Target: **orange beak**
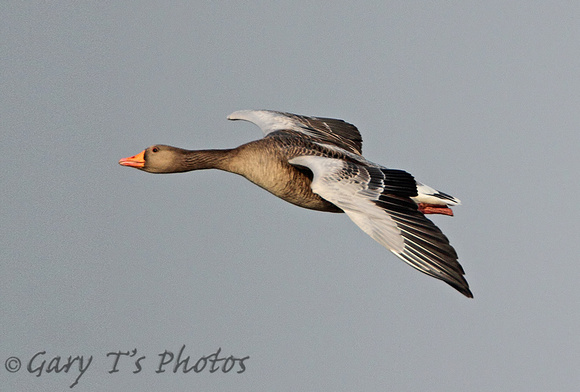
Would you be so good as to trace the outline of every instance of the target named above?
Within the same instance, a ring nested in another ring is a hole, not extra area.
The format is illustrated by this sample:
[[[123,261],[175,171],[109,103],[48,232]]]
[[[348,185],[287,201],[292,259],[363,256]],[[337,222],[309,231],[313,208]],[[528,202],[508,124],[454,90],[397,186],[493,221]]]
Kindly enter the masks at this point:
[[[140,153],[136,155],[126,158],[121,159],[119,162],[120,165],[138,168],[143,168],[145,164],[145,158],[144,160],[145,150]]]

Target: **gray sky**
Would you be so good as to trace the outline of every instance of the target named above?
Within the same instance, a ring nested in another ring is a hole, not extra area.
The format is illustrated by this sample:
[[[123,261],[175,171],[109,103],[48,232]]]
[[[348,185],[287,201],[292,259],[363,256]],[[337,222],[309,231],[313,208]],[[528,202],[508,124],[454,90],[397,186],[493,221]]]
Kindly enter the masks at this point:
[[[575,390],[580,382],[580,297],[578,176],[580,129],[580,7],[577,2],[442,2],[423,4],[408,2],[195,2],[173,5],[153,1],[140,4],[2,1],[0,125],[2,129],[0,208],[0,313],[3,335],[0,345],[0,382],[6,390],[67,390],[79,375],[77,360],[68,373],[47,372],[48,363],[59,355],[61,368],[69,356],[93,360],[72,390],[227,390],[260,391],[330,390],[463,391],[518,390],[522,391]],[[191,149],[233,147],[262,136],[252,124],[227,122],[225,117],[234,110],[260,108],[346,119],[362,131],[364,156],[377,163],[409,171],[419,180],[463,200],[454,217],[433,217],[457,249],[475,298],[470,301],[441,282],[413,270],[358,229],[346,216],[308,211],[283,202],[240,177],[215,171],[156,176],[119,166],[118,159],[138,153],[150,144],[163,143]],[[178,354],[183,345],[190,366],[220,349],[219,358],[249,358],[229,371],[172,372],[172,362],[156,373],[165,350]],[[133,359],[121,358],[114,374],[111,352],[137,350]],[[133,363],[142,356],[140,373]]]

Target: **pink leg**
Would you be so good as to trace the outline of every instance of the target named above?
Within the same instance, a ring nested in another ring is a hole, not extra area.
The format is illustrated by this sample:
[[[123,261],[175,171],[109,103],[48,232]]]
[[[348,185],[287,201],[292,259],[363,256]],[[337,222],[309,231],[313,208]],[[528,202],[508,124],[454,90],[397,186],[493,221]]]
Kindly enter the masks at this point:
[[[418,206],[418,210],[424,214],[440,214],[444,215],[453,216],[453,212],[449,207],[445,206],[431,204],[423,203],[419,203]]]

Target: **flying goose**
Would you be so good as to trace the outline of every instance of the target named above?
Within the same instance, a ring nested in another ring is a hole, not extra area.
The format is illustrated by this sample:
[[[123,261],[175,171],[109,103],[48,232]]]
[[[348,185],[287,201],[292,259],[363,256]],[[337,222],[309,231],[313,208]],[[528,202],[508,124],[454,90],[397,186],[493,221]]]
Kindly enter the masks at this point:
[[[390,169],[366,160],[362,155],[362,138],[356,127],[342,120],[307,116],[268,110],[240,110],[229,115],[227,119],[249,121],[261,128],[265,137],[232,149],[216,150],[189,150],[163,145],[154,145],[134,156],[121,159],[119,164],[152,173],[173,173],[204,169],[218,169],[241,175],[257,185],[286,201],[301,207],[320,211],[344,213],[367,234],[417,270],[447,283],[466,296],[473,297],[461,266],[457,260],[457,254],[445,235],[424,214],[454,215],[449,207],[460,204],[460,200],[416,181],[412,175],[402,170]]]

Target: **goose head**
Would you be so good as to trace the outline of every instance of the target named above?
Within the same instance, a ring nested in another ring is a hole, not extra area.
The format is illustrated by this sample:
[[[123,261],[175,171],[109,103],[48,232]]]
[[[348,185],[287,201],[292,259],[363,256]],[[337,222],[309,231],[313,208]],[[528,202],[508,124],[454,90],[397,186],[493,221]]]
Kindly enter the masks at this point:
[[[119,164],[123,166],[133,167],[150,173],[174,173],[188,170],[185,164],[184,158],[186,151],[175,147],[164,145],[154,145],[147,148],[138,154],[130,157],[124,158],[119,161]]]

